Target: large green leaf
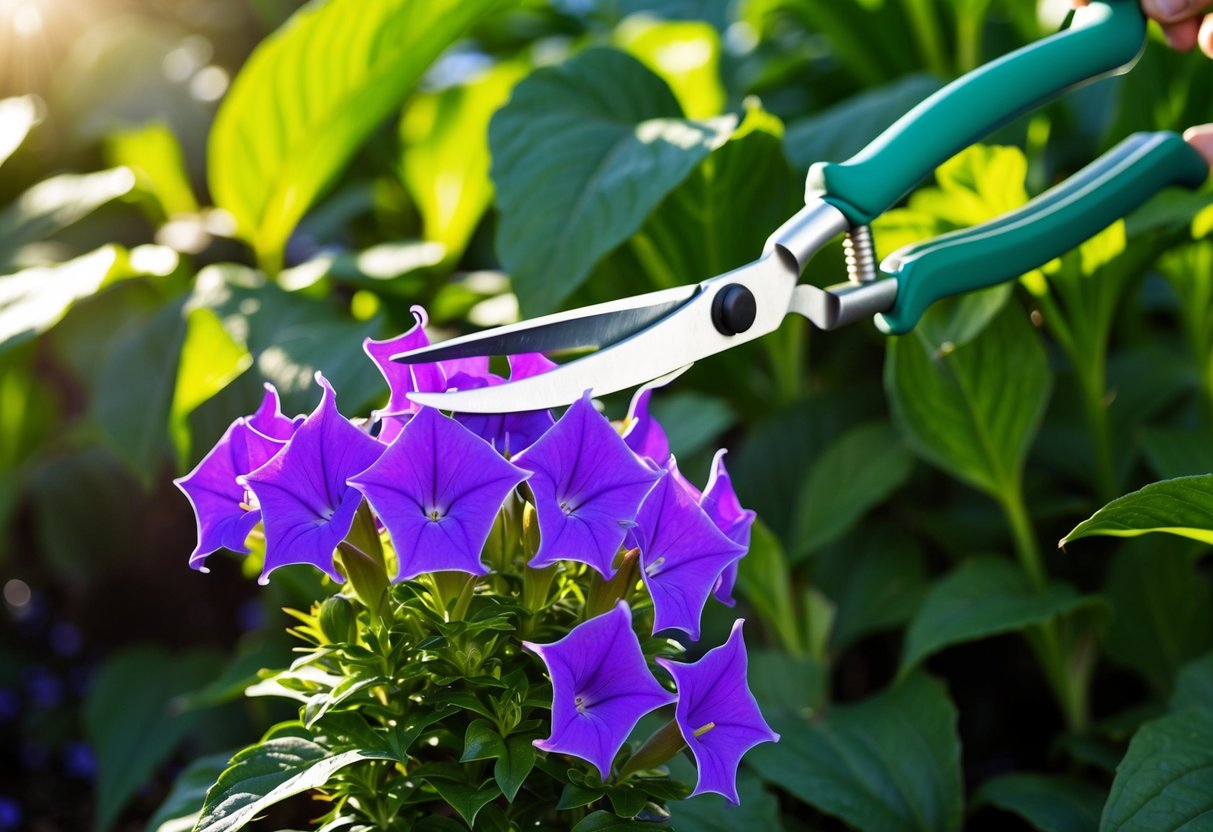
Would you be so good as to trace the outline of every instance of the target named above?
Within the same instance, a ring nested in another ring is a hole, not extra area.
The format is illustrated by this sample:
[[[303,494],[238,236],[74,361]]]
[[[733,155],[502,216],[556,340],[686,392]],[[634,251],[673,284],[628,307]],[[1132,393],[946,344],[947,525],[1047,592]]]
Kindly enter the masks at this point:
[[[767,780],[798,798],[864,832],[942,832],[959,829],[963,818],[963,793],[960,765],[960,744],[956,728],[957,712],[942,684],[923,675],[913,675],[903,683],[858,704],[834,707],[821,722],[775,721],[782,738],[779,743],[762,745],[750,752],[746,760]]]
[[[713,149],[727,139],[735,123],[730,116],[706,122],[687,121],[668,86],[634,58],[613,49],[597,48],[585,51],[561,65],[538,70],[516,87],[511,101],[494,116],[489,128],[492,168],[500,216],[496,245],[525,315],[551,310],[581,284],[597,261],[636,232],[649,214]]]
[[[949,350],[946,345],[933,345],[916,332],[889,340],[884,383],[895,419],[912,446],[925,460],[998,498],[1019,485],[1022,466],[1049,395],[1051,378],[1047,357],[1041,342],[1022,310],[1009,304],[978,336]]]
[[[173,656],[159,648],[145,647],[131,650],[110,659],[97,674],[84,705],[85,731],[96,754],[98,763],[97,804],[94,827],[98,830],[109,829],[124,805],[170,755],[181,740],[196,724],[202,714],[178,711],[174,706],[174,699],[203,683],[218,670],[218,658],[208,653],[196,652]]]
[[[80,220],[105,204],[130,192],[137,180],[130,169],[121,167],[87,174],[60,174],[34,185],[0,213],[0,273],[7,273],[16,262],[22,246],[45,239]]]
[[[1162,481],[1148,485],[1141,489],[1112,501],[1073,529],[1060,541],[1062,546],[1081,538],[1100,535],[1120,537],[1133,537],[1155,532],[1163,532],[1181,536],[1207,543],[1213,543],[1213,474],[1205,474]]]
[[[177,215],[196,213],[198,206],[189,178],[180,144],[171,129],[163,122],[153,122],[140,127],[116,131],[106,136],[106,155],[111,164],[125,167],[134,172],[138,188],[155,199],[160,221]]]
[[[244,749],[233,757],[230,765],[209,790],[195,832],[232,832],[243,827],[268,807],[291,796],[322,786],[339,770],[350,765],[373,757],[357,749],[334,755],[314,742],[298,737],[275,737]]]
[[[1070,777],[1052,776],[1030,773],[1015,773],[997,777],[984,783],[974,796],[974,805],[987,803],[1016,814],[1042,832],[1095,832],[1106,797],[1104,790],[1085,781]]]
[[[802,655],[806,649],[798,621],[790,572],[780,542],[760,518],[753,526],[749,551],[739,564],[737,587],[739,594],[749,601],[764,622],[776,632],[785,648],[790,652]]]
[[[870,509],[881,503],[906,481],[912,470],[913,458],[898,434],[889,424],[881,422],[862,425],[850,430],[825,449],[815,462],[796,499],[796,510],[790,554],[794,562],[843,535]]]
[[[217,205],[234,215],[240,233],[253,245],[262,264],[277,271],[286,241],[298,221],[347,164],[369,133],[393,113],[430,63],[447,47],[503,0],[329,0],[304,6],[283,27],[260,44],[236,78],[217,115],[208,146],[210,188]]]
[[[207,791],[227,767],[233,753],[223,752],[196,759],[178,775],[170,792],[147,825],[147,832],[191,832],[200,816]]]
[[[404,183],[422,215],[425,238],[443,244],[448,259],[455,260],[461,255],[492,197],[492,187],[489,177],[488,125],[492,114],[505,103],[513,86],[526,73],[522,63],[500,63],[467,83],[438,92],[416,95],[406,109],[400,123],[400,133],[404,148],[401,175]]]
[[[946,647],[1006,633],[1024,630],[1091,602],[1066,584],[1053,583],[1038,592],[1033,589],[1025,573],[1012,561],[994,557],[978,557],[967,561],[939,582],[928,592],[908,629],[900,672],[904,676],[926,657]]]
[[[737,784],[740,805],[736,807],[729,805],[722,796],[714,794],[703,794],[684,800],[672,801],[668,806],[673,826],[677,829],[696,830],[700,832],[736,832],[740,830],[761,830],[765,832],[782,832],[778,802],[774,795],[764,789],[760,779],[743,769],[738,773]]]
[[[1213,709],[1190,708],[1145,724],[1134,736],[1118,769],[1100,824],[1100,832],[1196,832],[1209,829],[1213,813]]]
[[[1144,676],[1158,692],[1171,690],[1181,665],[1213,647],[1213,589],[1207,576],[1195,570],[1195,560],[1207,551],[1203,546],[1165,538],[1145,538],[1124,544],[1115,555],[1104,590],[1113,605],[1114,614],[1105,641],[1105,649],[1109,659]]]

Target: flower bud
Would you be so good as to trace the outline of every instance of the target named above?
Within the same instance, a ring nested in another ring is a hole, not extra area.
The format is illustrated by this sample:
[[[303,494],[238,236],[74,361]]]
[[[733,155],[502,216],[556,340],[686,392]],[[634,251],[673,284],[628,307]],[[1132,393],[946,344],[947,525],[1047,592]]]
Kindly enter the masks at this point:
[[[358,631],[357,613],[352,603],[344,595],[338,594],[325,600],[320,608],[319,617],[319,623],[321,631],[330,642],[339,643],[351,643],[357,641]]]

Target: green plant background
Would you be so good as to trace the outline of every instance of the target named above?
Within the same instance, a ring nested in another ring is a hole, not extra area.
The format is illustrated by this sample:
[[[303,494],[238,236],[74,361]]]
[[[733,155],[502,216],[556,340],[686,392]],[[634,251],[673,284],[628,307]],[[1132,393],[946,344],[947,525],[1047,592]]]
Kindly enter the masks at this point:
[[[262,590],[237,558],[216,556],[209,577],[186,569],[193,529],[187,503],[170,486],[273,381],[290,413],[311,410],[315,369],[330,377],[351,414],[373,408],[386,393],[360,342],[407,329],[411,304],[425,304],[437,332],[453,334],[544,312],[700,280],[753,259],[769,232],[798,207],[809,163],[844,159],[946,80],[1052,30],[1059,4],[1000,0],[518,0],[194,0],[177,4],[37,0],[0,24],[0,574],[6,589],[0,670],[0,793],[46,829],[185,829],[226,757],[290,713],[240,693],[259,668],[290,662],[282,605],[305,607],[326,592],[306,567],[283,570]],[[936,306],[911,335],[884,339],[869,324],[818,334],[796,319],[763,340],[703,362],[654,398],[683,470],[702,483],[713,449],[725,445],[741,500],[761,517],[739,583],[752,649],[751,683],[783,739],[746,757],[741,808],[725,815],[711,797],[680,805],[679,829],[1204,829],[1213,815],[1213,593],[1206,559],[1213,526],[1213,218],[1207,194],[1167,193],[1070,254],[1011,284]],[[996,216],[1058,181],[1131,132],[1213,121],[1213,68],[1201,56],[1173,54],[1154,31],[1139,66],[1025,117],[950,161],[874,228],[879,252]],[[838,245],[811,262],[805,279],[824,286],[845,277]],[[308,800],[299,797],[260,828],[307,823]],[[731,615],[708,617],[706,643],[723,641]]]

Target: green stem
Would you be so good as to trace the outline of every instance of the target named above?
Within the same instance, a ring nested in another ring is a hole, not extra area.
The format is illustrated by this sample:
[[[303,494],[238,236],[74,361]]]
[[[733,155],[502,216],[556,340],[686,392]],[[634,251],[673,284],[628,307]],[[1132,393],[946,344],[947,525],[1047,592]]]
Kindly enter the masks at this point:
[[[1016,482],[1001,496],[1000,501],[1011,531],[1018,560],[1033,587],[1038,590],[1044,588],[1047,578],[1043,563],[1043,559],[1030,518],[1023,499],[1022,485],[1017,475]]]
[[[960,14],[957,21],[957,40],[956,47],[958,66],[958,70],[961,74],[966,73],[974,69],[981,63],[982,43],[984,30],[985,12],[984,3],[982,6]]]
[[[1103,504],[1109,502],[1117,496],[1116,476],[1106,400],[1106,382],[1102,359],[1091,361],[1088,365],[1079,369],[1084,411],[1091,439],[1095,465],[1095,480],[1098,497]]]
[[[663,764],[674,757],[686,744],[676,720],[670,720],[667,724],[651,735],[639,749],[631,755],[620,770],[616,779],[617,782],[623,782],[634,773],[651,769]]]
[[[637,577],[638,549],[631,549],[622,553],[616,560],[617,573],[610,580],[606,580],[595,570],[592,576],[583,617],[587,620],[612,610],[619,601],[626,598]]]
[[[942,39],[938,25],[937,11],[932,0],[906,0],[906,9],[920,52],[929,70],[938,76],[946,78],[950,74],[942,45]]]

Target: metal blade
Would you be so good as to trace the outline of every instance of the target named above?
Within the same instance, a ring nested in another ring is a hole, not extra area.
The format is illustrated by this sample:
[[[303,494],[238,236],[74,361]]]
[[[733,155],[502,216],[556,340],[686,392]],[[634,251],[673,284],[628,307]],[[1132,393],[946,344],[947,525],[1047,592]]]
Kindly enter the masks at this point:
[[[544,409],[572,403],[588,389],[595,395],[603,395],[636,386],[688,366],[701,359],[776,330],[788,312],[798,276],[793,264],[773,253],[746,266],[701,283],[695,296],[663,319],[632,336],[540,375],[487,388],[443,393],[409,393],[409,399],[424,405],[461,413],[498,413]],[[712,318],[713,299],[721,290],[737,283],[752,291],[757,306],[754,322],[745,332],[730,336],[717,331]]]
[[[640,331],[674,311],[698,291],[698,285],[692,284],[554,314],[453,339],[394,356],[392,360],[404,363],[422,363],[484,355],[508,355],[531,352],[545,352],[582,348],[596,348],[615,343]]]

